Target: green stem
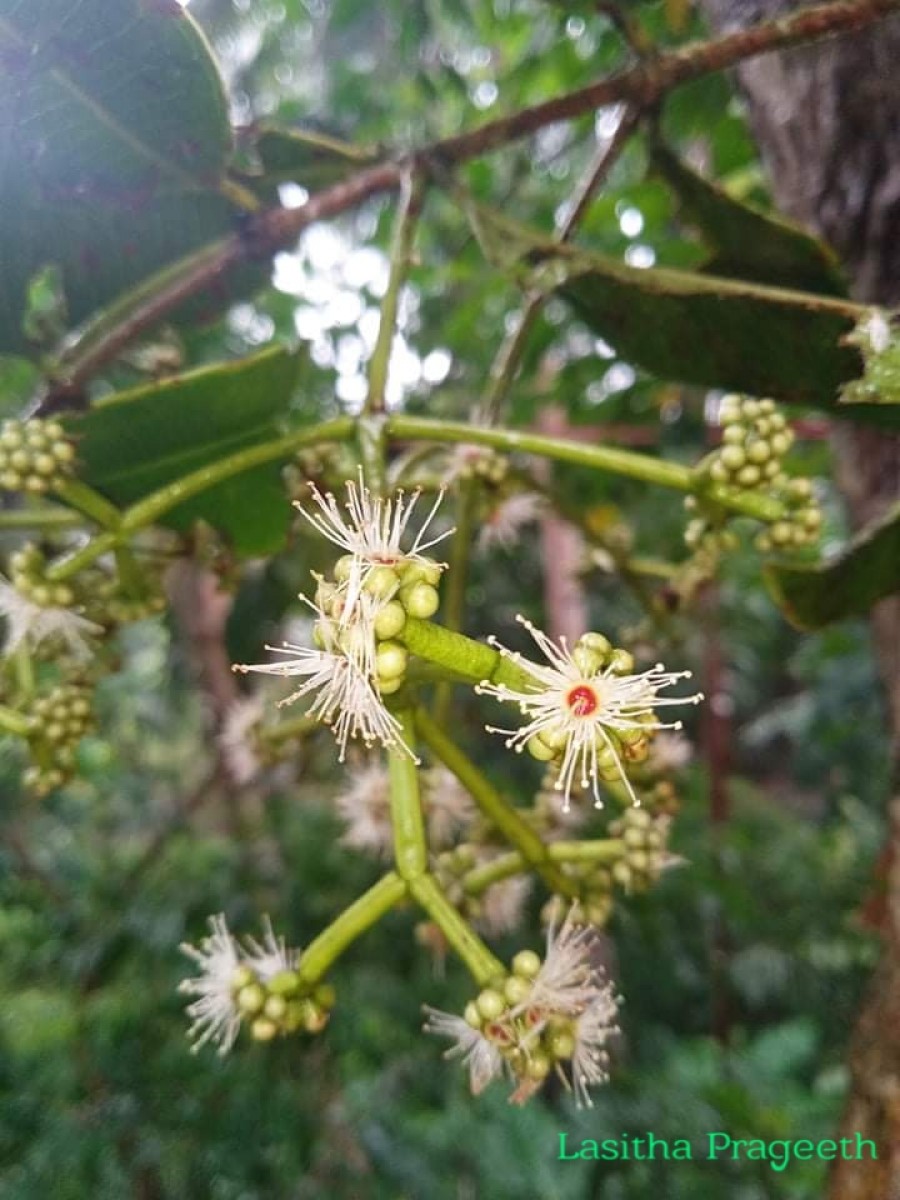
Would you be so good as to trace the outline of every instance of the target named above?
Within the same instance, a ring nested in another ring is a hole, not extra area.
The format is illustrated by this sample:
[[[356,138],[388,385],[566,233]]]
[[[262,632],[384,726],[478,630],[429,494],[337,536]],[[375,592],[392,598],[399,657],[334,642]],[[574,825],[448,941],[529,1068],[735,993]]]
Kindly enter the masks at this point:
[[[444,595],[443,614],[443,626],[453,632],[461,632],[464,620],[466,592],[473,535],[474,520],[479,497],[479,482],[474,479],[468,479],[461,485],[456,511],[456,526],[450,547],[449,559],[450,563]],[[439,684],[436,693],[434,711],[435,719],[439,725],[445,725],[449,715],[452,692],[452,685],[448,680]]]
[[[347,439],[353,431],[353,420],[348,417],[342,417],[242,450],[199,469],[153,492],[123,512],[118,532],[106,532],[93,539],[79,551],[52,565],[46,575],[53,582],[67,579],[125,540],[125,536],[151,524],[173,508],[187,500],[232,477],[260,465],[288,458],[296,449],[306,445]]]
[[[39,529],[49,531],[77,527],[84,524],[79,514],[66,508],[49,507],[49,508],[30,509],[26,508],[4,511],[0,512],[0,529],[16,530],[21,529]]]
[[[72,479],[54,488],[56,496],[72,508],[94,520],[102,527],[108,529],[115,529],[119,526],[122,515],[118,508],[90,486],[78,479]]]
[[[432,752],[459,780],[470,794],[481,812],[522,856],[529,866],[538,872],[552,891],[574,897],[579,894],[576,885],[551,863],[545,844],[539,835],[518,811],[508,805],[480,771],[425,713],[419,710],[416,715],[416,726],[424,741]]]
[[[117,571],[122,590],[126,596],[132,599],[140,599],[146,595],[147,589],[146,581],[131,548],[125,545],[118,545],[114,551]]]
[[[26,640],[23,640],[12,655],[12,661],[18,692],[20,699],[27,700],[34,696],[36,691],[36,685],[33,659]]]
[[[625,851],[625,843],[618,839],[603,839],[599,840],[551,843],[546,847],[547,855],[553,862],[560,863],[570,862],[613,863],[621,859]],[[494,884],[514,875],[528,872],[529,865],[518,851],[512,851],[496,858],[492,861],[469,872],[462,879],[463,890],[469,895],[479,895]]]
[[[423,439],[440,442],[485,444],[508,452],[521,451],[605,471],[690,493],[700,489],[700,481],[693,470],[684,465],[610,446],[598,446],[516,430],[502,430],[454,422],[396,414],[388,419],[387,435],[400,439]],[[780,502],[757,493],[744,493],[732,488],[716,487],[702,493],[725,507],[767,522],[777,520],[784,516],[784,507]]]
[[[367,415],[363,414],[356,423],[356,440],[365,484],[375,496],[384,496],[386,489],[386,474],[387,440],[385,430],[386,418],[382,415]]]
[[[433,876],[425,874],[409,882],[410,892],[441,930],[449,943],[465,964],[479,985],[484,986],[507,974],[505,968],[448,900]]]
[[[356,938],[374,924],[403,898],[407,890],[407,885],[393,870],[384,876],[346,909],[306,947],[298,963],[297,972],[303,982],[308,985],[318,983],[333,963]]]
[[[0,729],[8,733],[24,738],[28,738],[31,728],[31,724],[28,718],[16,711],[5,706],[0,706]]]
[[[365,412],[371,415],[384,414],[386,407],[386,388],[391,352],[396,331],[400,295],[411,265],[416,228],[421,211],[424,194],[424,177],[407,172],[402,183],[390,257],[390,271],[387,287],[381,304],[379,329],[369,366],[368,376],[369,386]]]
[[[393,831],[395,863],[399,876],[410,882],[426,873],[428,862],[428,851],[421,802],[417,764],[402,748],[391,746],[388,750],[391,819]],[[410,709],[396,714],[403,728],[403,739],[411,751],[414,747],[413,736],[413,715]]]
[[[512,689],[534,688],[535,682],[528,673],[487,645],[427,621],[409,618],[398,637],[413,655],[444,668],[460,681],[475,683],[486,681],[505,684]]]

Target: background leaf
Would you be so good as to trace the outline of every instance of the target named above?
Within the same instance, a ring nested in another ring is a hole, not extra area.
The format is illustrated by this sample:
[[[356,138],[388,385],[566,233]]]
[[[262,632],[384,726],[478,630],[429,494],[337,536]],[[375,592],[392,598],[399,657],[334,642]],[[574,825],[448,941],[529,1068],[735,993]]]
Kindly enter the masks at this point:
[[[817,629],[830,622],[865,613],[879,600],[900,589],[900,504],[893,507],[880,522],[861,531],[844,553],[824,565],[811,567],[767,566],[765,576],[771,592],[790,620],[801,629]]]
[[[280,347],[234,363],[220,364],[118,394],[99,402],[88,414],[69,423],[78,441],[81,477],[119,505],[129,505],[166,484],[221,457],[277,436],[298,374],[300,359]],[[180,531],[187,528],[200,517],[227,535],[240,555],[259,555],[276,552],[284,544],[290,510],[280,477],[279,463],[255,468],[215,486],[172,510],[162,522]]]
[[[59,266],[70,319],[76,323],[151,272],[231,230],[236,208],[219,190],[231,142],[226,97],[204,37],[176,0],[86,0],[74,7],[68,0],[0,0],[0,225],[0,352],[21,352],[26,345],[20,322],[29,281],[49,263]]]

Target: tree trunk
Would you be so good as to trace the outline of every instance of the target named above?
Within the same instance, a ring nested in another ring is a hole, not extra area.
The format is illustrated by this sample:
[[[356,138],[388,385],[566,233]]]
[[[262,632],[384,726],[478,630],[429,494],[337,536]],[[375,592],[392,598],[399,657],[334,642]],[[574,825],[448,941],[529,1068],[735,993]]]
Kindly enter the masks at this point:
[[[856,299],[896,307],[900,302],[900,18],[892,18],[859,35],[758,58],[739,67],[738,78],[775,199],[784,212],[826,238],[842,257]],[[879,1159],[835,1163],[830,1190],[832,1200],[900,1200],[900,799],[893,803],[885,855],[883,953],[858,1019],[850,1050],[851,1088],[841,1135],[861,1134],[877,1143]],[[838,477],[854,526],[878,516],[900,493],[900,438],[846,423],[834,435]],[[895,762],[900,743],[900,596],[881,601],[870,617],[873,643],[884,687]],[[706,14],[716,29],[742,27],[797,6],[788,0],[700,0]]]

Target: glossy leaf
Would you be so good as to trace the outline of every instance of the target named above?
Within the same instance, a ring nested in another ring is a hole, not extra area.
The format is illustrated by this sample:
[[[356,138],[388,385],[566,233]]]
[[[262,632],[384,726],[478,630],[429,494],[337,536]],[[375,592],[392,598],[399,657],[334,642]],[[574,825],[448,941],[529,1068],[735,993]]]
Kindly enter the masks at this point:
[[[117,504],[124,507],[198,468],[247,447],[278,436],[297,377],[300,360],[279,348],[233,363],[216,365],[108,397],[84,416],[69,422],[77,439],[81,477]],[[162,523],[183,531],[200,517],[229,537],[237,553],[248,555],[271,553],[283,546],[290,510],[280,478],[280,463],[254,468],[213,487],[170,511]]]
[[[165,264],[230,231],[236,207],[219,190],[231,142],[226,101],[218,73],[203,36],[177,0],[35,0],[0,0],[0,263],[0,352],[21,352],[27,343],[21,327],[29,282],[51,263],[59,268],[70,319],[76,324],[117,295]]]

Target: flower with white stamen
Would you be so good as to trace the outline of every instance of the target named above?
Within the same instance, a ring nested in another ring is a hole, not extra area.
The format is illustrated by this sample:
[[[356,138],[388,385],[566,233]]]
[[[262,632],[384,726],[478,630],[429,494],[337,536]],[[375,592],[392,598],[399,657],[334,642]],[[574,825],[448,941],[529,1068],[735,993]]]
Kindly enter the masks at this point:
[[[399,569],[414,564],[442,570],[444,565],[435,563],[423,553],[450,535],[452,529],[426,540],[426,535],[444,496],[441,491],[408,550],[403,550],[400,543],[405,534],[420,495],[416,490],[407,499],[401,490],[391,498],[374,497],[365,483],[360,469],[359,482],[348,481],[346,487],[345,516],[332,493],[322,493],[312,484],[308,485],[319,512],[308,512],[299,504],[295,504],[306,520],[324,537],[353,557],[346,586],[346,611],[352,612],[368,578],[380,567]]]
[[[284,972],[290,971],[295,967],[298,956],[297,952],[287,948],[284,937],[276,937],[269,916],[264,916],[263,921],[263,938],[261,942],[249,936],[244,939],[247,950],[244,956],[244,964],[250,968],[262,983],[267,983],[274,977]]]
[[[598,943],[595,930],[578,919],[577,907],[573,906],[559,930],[551,926],[548,930],[546,955],[534,979],[531,991],[523,1007],[542,1010],[555,1014],[571,1014],[580,1012],[595,998],[597,969],[591,961],[592,952]]]
[[[690,672],[666,672],[661,663],[640,674],[621,674],[614,656],[601,666],[589,665],[590,650],[579,645],[573,654],[562,637],[558,644],[520,615],[517,619],[526,627],[550,665],[536,664],[490,640],[504,658],[510,660],[532,677],[533,684],[524,691],[484,680],[475,691],[517,704],[528,721],[516,730],[488,727],[488,731],[507,735],[507,746],[520,751],[537,738],[539,757],[561,759],[554,787],[564,793],[564,806],[568,808],[576,779],[583,789],[592,789],[596,807],[602,807],[598,778],[611,775],[622,781],[635,804],[639,803],[622,764],[623,746],[656,730],[682,728],[681,722],[665,723],[658,720],[653,710],[667,705],[700,703],[702,695],[660,698],[658,692],[690,676]]]
[[[241,1015],[236,1003],[234,983],[241,963],[239,946],[229,931],[223,913],[208,919],[212,934],[201,941],[199,948],[187,943],[181,945],[182,951],[196,962],[200,969],[200,975],[182,981],[178,989],[181,993],[197,997],[188,1005],[187,1012],[192,1021],[188,1034],[194,1053],[209,1041],[216,1044],[220,1055],[226,1054],[234,1043],[240,1028]]]
[[[462,1017],[425,1006],[428,1017],[424,1027],[425,1032],[451,1038],[457,1043],[445,1052],[444,1058],[461,1057],[464,1067],[468,1068],[471,1093],[477,1096],[494,1079],[503,1074],[505,1064],[504,1059],[497,1047],[479,1030],[474,1028]]]
[[[33,648],[49,638],[58,638],[73,656],[82,659],[90,658],[92,652],[87,638],[104,633],[102,627],[66,608],[40,605],[29,599],[7,582],[0,580],[0,615],[6,618],[8,625],[6,640],[3,646],[3,655],[11,655],[20,645],[25,644]]]
[[[607,983],[574,1022],[573,1032],[575,1044],[570,1063],[571,1087],[578,1107],[594,1107],[589,1088],[609,1080],[608,1064],[609,1056],[606,1047],[611,1036],[620,1031],[616,1022],[617,1006],[612,986]]]
[[[523,527],[536,522],[547,514],[547,506],[543,497],[538,493],[525,491],[516,493],[499,502],[488,514],[480,530],[477,541],[479,550],[484,551],[497,547],[507,550],[511,549],[520,539]]]
[[[339,761],[344,761],[349,740],[359,737],[368,745],[378,742],[388,747],[399,747],[416,760],[402,738],[402,728],[398,720],[387,710],[372,684],[352,658],[329,650],[312,649],[288,643],[281,647],[265,647],[272,652],[288,656],[281,662],[258,664],[236,664],[232,669],[242,673],[252,672],[289,677],[306,676],[306,681],[290,695],[279,702],[279,707],[291,704],[308,695],[315,694],[314,702],[307,712],[310,717],[331,726],[340,750]]]

